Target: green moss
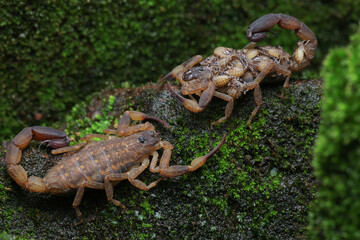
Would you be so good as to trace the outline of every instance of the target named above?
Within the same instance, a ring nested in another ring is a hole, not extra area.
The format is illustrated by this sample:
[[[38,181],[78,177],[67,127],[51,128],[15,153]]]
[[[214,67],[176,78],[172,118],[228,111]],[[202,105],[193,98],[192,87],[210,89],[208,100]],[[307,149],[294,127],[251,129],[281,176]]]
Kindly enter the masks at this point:
[[[66,118],[66,123],[67,129],[64,131],[69,135],[70,139],[74,140],[78,137],[82,137],[88,134],[99,133],[103,133],[103,129],[111,128],[112,123],[116,124],[118,120],[114,121],[115,116],[110,113],[113,111],[115,101],[115,97],[111,94],[109,97],[102,100],[102,111],[91,118],[86,115],[85,106],[85,102],[80,103],[74,106],[70,114]],[[74,130],[78,130],[75,135]],[[76,142],[72,142],[72,144],[76,144]]]
[[[0,239],[5,240],[31,240],[34,238],[29,238],[19,237],[7,234],[6,232],[2,232],[1,234],[0,232]]]
[[[11,207],[2,207],[1,210],[1,216],[4,220],[5,218],[5,222],[11,222],[19,216],[20,216],[22,211],[23,211],[22,207],[13,208]],[[3,229],[7,231],[11,230],[12,225],[10,224],[4,224],[3,227]]]
[[[252,122],[252,130],[247,126],[246,122],[235,117],[225,122],[228,131],[226,142],[216,155],[209,160],[213,162],[211,171],[207,164],[199,170],[201,175],[201,184],[195,183],[196,195],[202,199],[203,204],[209,204],[219,209],[221,213],[225,216],[230,212],[232,208],[228,201],[245,201],[247,204],[255,206],[253,210],[257,212],[256,217],[251,222],[251,227],[258,230],[260,235],[266,235],[266,231],[262,230],[266,224],[272,221],[279,215],[279,211],[273,201],[273,195],[276,195],[280,188],[280,184],[283,180],[283,175],[275,168],[260,177],[257,173],[262,170],[257,168],[256,164],[261,164],[273,155],[269,146],[264,143],[263,138],[264,132],[271,133],[271,129],[266,129],[267,123],[266,116],[270,114],[266,110]],[[185,162],[190,162],[192,157],[189,153],[195,153],[194,157],[202,155],[209,151],[209,146],[212,139],[218,139],[221,137],[213,132],[211,135],[203,134],[201,130],[185,127],[178,127],[174,138],[176,152],[184,159],[190,159]],[[209,193],[201,187],[207,186],[216,192],[220,189],[223,182],[222,177],[225,173],[228,177],[231,171],[231,180],[227,182],[227,198],[220,196],[208,197]],[[286,159],[290,157],[287,153],[288,149],[280,149],[279,156],[283,155]],[[278,168],[287,169],[287,161],[278,163]],[[248,213],[244,212],[238,215],[240,223]],[[303,133],[303,136],[314,135],[313,131]],[[188,196],[194,197],[190,190],[183,193]],[[186,116],[180,116],[182,125]],[[192,180],[184,176],[183,182]],[[298,134],[294,127],[290,131]],[[314,140],[311,137],[309,141]],[[252,162],[248,165],[246,162]]]
[[[149,234],[138,232],[139,233],[134,233],[130,235],[131,239],[135,239],[144,240],[149,238]]]
[[[228,203],[226,199],[221,197],[216,197],[212,199],[211,198],[211,203],[215,205],[216,207],[220,208],[221,212],[225,212],[225,210],[227,210],[229,208]]]
[[[0,182],[0,202],[3,204],[10,198],[9,189],[2,184]],[[0,171],[6,172],[5,171],[5,167],[0,167]],[[1,205],[0,208],[1,210]]]
[[[148,201],[145,200],[144,202],[140,203],[140,205],[145,211],[148,215],[152,215],[154,214],[154,210],[153,210],[151,205],[150,205]]]

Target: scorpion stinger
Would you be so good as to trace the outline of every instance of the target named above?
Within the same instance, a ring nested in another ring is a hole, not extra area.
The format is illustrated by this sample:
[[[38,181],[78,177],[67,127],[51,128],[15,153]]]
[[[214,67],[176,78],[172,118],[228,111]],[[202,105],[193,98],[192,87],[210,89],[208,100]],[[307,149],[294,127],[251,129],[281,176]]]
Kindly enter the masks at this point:
[[[263,16],[258,19],[251,24],[248,28],[247,33],[247,37],[252,41],[257,42],[263,40],[266,35],[266,32],[277,23],[279,27],[290,30],[295,30],[295,33],[299,38],[298,46],[294,52],[293,56],[295,61],[290,65],[290,69],[297,72],[308,66],[313,58],[314,58],[317,46],[317,40],[315,34],[303,23],[296,18],[288,15],[279,13],[275,14],[271,13]]]

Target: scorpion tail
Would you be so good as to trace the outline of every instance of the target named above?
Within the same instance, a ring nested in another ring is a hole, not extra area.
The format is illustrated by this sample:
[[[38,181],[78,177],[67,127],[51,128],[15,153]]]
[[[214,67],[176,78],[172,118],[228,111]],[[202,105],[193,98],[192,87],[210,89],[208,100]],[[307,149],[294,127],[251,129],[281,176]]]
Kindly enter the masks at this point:
[[[44,182],[41,178],[33,176],[28,178],[27,174],[24,168],[19,164],[21,160],[22,154],[22,150],[26,148],[29,144],[32,139],[39,141],[44,141],[48,142],[48,146],[52,146],[54,148],[59,148],[68,145],[69,141],[65,133],[61,131],[52,128],[35,126],[36,127],[29,127],[24,129],[15,136],[11,141],[7,148],[6,163],[7,170],[9,174],[14,180],[16,183],[25,189],[32,192],[46,192],[48,191]]]
[[[259,18],[250,25],[247,30],[247,36],[250,41],[257,42],[263,40],[270,28],[277,24],[280,28],[291,30],[295,30],[295,34],[299,37],[300,40],[297,45],[298,45],[293,55],[294,59],[296,63],[291,67],[293,71],[300,71],[309,65],[314,57],[316,52],[317,44],[317,40],[315,35],[310,28],[296,18],[285,14],[277,13],[279,14],[270,13]]]

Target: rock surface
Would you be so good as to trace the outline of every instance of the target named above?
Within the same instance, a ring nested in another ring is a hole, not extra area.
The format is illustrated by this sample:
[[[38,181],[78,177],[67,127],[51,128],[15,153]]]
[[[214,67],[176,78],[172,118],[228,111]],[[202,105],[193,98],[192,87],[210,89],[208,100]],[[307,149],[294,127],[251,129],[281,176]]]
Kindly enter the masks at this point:
[[[72,204],[74,196],[53,196],[26,192],[7,175],[5,164],[5,153],[1,151],[0,178],[0,232],[28,239],[254,239],[293,239],[306,237],[307,217],[310,203],[316,193],[317,181],[312,174],[311,161],[313,157],[313,148],[320,119],[321,81],[315,80],[294,82],[286,92],[287,100],[280,100],[281,84],[262,86],[264,105],[252,122],[252,131],[245,125],[255,105],[252,91],[236,101],[234,111],[230,119],[212,128],[209,124],[223,116],[226,103],[219,99],[213,99],[205,111],[197,114],[190,112],[173,100],[167,91],[156,92],[156,85],[150,84],[140,88],[105,91],[97,95],[77,118],[94,118],[96,123],[96,115],[103,114],[107,99],[111,95],[115,97],[113,108],[110,114],[118,118],[125,110],[137,110],[165,120],[171,125],[171,129],[167,129],[158,124],[154,123],[163,140],[169,140],[174,146],[171,164],[189,164],[192,159],[208,152],[219,142],[224,133],[228,134],[226,143],[203,167],[192,173],[160,182],[156,187],[147,192],[137,189],[127,181],[123,181],[114,188],[114,197],[127,206],[127,211],[122,214],[122,209],[108,202],[104,191],[96,190],[87,190],[79,207],[88,222],[79,226],[74,226],[77,220]],[[22,164],[30,175],[41,176],[61,158],[51,156],[49,149],[41,148],[38,153],[36,142],[24,151]],[[155,179],[157,175],[146,171],[138,177],[147,183]],[[74,124],[70,132],[81,131]]]

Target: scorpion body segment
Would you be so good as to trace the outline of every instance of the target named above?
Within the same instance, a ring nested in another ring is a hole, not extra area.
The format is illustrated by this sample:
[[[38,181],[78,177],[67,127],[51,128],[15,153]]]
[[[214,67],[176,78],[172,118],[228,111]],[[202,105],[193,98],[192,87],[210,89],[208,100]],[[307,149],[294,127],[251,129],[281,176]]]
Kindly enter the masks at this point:
[[[162,123],[167,127],[169,126],[163,121],[140,112],[128,111],[121,117],[117,130],[106,129],[103,134],[90,134],[81,138],[82,143],[72,146],[66,146],[69,142],[65,133],[52,128],[42,127],[32,127],[23,129],[9,144],[7,149],[6,164],[9,175],[22,187],[29,191],[42,193],[61,194],[76,191],[76,195],[73,202],[73,206],[80,221],[78,225],[83,222],[82,214],[78,208],[83,196],[85,188],[104,189],[109,201],[125,209],[125,206],[113,198],[113,186],[126,178],[133,186],[146,191],[152,188],[165,177],[176,177],[198,169],[221,147],[225,140],[225,136],[215,149],[203,156],[194,159],[190,165],[179,165],[169,166],[173,147],[169,142],[161,140],[153,125],[148,122],[141,124],[130,126],[130,119],[135,120],[151,119]],[[46,141],[48,145],[57,148],[52,150],[53,154],[75,151],[76,152],[64,158],[46,173],[43,179],[33,176],[28,178],[25,169],[19,165],[23,149],[27,147],[32,139]],[[159,173],[162,177],[147,185],[136,178],[150,165],[150,172]],[[165,149],[158,164],[159,155],[156,150]],[[103,141],[94,141],[94,138],[101,138]]]
[[[289,80],[292,73],[300,71],[309,65],[314,56],[317,45],[317,41],[313,32],[303,23],[291,16],[283,14],[268,14],[261,17],[251,24],[247,31],[247,36],[252,42],[242,49],[235,49],[224,47],[217,47],[214,51],[212,55],[204,59],[200,55],[196,55],[174,69],[163,77],[160,81],[161,85],[165,84],[174,98],[184,105],[184,107],[193,112],[200,112],[204,110],[211,100],[213,96],[220,98],[228,102],[225,111],[225,116],[218,120],[212,123],[212,125],[220,123],[229,118],[233,110],[234,100],[245,94],[250,90],[254,90],[254,95],[256,106],[247,122],[248,126],[262,105],[262,98],[260,84],[265,77],[286,77],[283,90],[280,98],[284,98],[285,89],[289,87]],[[296,34],[300,39],[292,56],[279,46],[267,46],[259,47],[255,42],[263,40],[268,30],[276,24],[285,29],[294,29]],[[189,95],[191,99],[186,98],[177,93],[171,86],[167,80],[171,78],[175,78],[180,82],[182,95]],[[198,102],[191,94],[198,94],[199,98]]]
[[[59,194],[79,188],[84,181],[103,183],[106,175],[115,174],[126,173],[133,167],[143,161],[144,157],[148,157],[153,150],[154,145],[160,141],[159,137],[154,131],[147,130],[140,133],[136,133],[124,138],[119,138],[109,139],[105,141],[92,142],[83,147],[82,150],[62,159],[58,164],[48,171],[43,180],[47,188],[51,194]],[[126,159],[122,157],[126,155]]]

